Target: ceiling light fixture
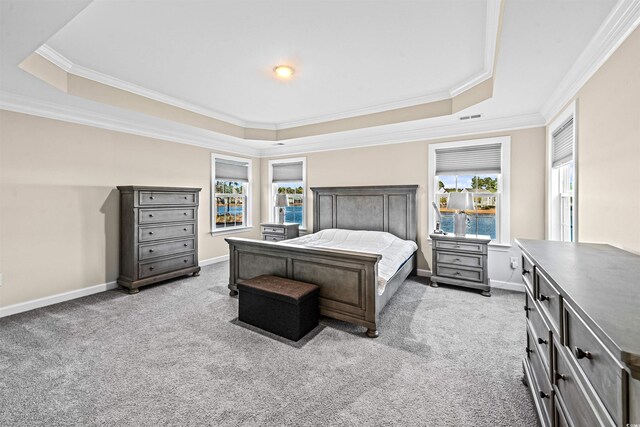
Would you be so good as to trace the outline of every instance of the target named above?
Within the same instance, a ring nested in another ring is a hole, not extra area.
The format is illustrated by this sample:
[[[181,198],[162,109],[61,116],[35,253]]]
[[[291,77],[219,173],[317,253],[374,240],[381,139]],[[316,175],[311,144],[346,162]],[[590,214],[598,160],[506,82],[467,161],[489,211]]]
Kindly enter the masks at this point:
[[[273,70],[278,77],[286,79],[291,77],[294,73],[295,70],[290,66],[286,65],[279,65],[273,68]]]

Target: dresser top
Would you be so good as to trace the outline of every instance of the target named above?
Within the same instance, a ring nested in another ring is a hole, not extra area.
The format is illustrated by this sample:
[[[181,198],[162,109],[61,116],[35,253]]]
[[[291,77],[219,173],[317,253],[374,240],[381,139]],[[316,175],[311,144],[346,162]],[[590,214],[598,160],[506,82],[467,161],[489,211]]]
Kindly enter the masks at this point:
[[[560,288],[573,308],[580,313],[583,318],[615,355],[629,365],[631,369],[640,369],[640,256],[605,244],[574,243],[518,239],[516,241],[524,253],[530,257],[548,279]]]
[[[145,191],[168,192],[197,192],[201,191],[201,188],[181,187],[174,187],[152,186],[117,186],[117,189],[121,191]]]

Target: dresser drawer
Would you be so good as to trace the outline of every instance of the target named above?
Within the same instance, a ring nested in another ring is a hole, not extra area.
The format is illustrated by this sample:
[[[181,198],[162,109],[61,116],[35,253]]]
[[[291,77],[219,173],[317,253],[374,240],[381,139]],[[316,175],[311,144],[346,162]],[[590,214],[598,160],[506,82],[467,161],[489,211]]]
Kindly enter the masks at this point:
[[[436,268],[436,275],[438,276],[451,278],[455,279],[479,282],[483,282],[484,278],[483,270],[481,269],[466,268],[443,265],[438,264]]]
[[[560,295],[556,288],[552,285],[540,271],[536,268],[535,275],[537,279],[537,292],[536,297],[546,314],[550,324],[556,334],[559,334],[560,330],[560,309],[561,311]]]
[[[553,336],[548,326],[542,317],[535,304],[531,304],[529,314],[529,320],[528,322],[533,333],[534,344],[537,348],[545,370],[546,377],[550,380],[551,378],[551,364],[550,364],[552,352],[552,338]]]
[[[522,265],[522,277],[523,281],[532,294],[535,294],[534,283],[534,274],[535,270],[533,262],[530,260],[523,254],[521,259]]]
[[[189,254],[185,254],[181,256],[139,264],[139,278],[143,278],[181,269],[194,266],[196,263],[195,253],[191,253]]]
[[[268,241],[284,241],[285,239],[286,238],[282,235],[263,235],[263,240]]]
[[[262,227],[262,233],[279,234],[285,234],[285,230],[284,227]]]
[[[184,224],[166,226],[144,227],[140,227],[138,232],[139,236],[139,242],[144,242],[172,238],[192,236],[195,235],[195,223],[186,223]]]
[[[153,244],[143,245],[139,245],[138,258],[140,261],[168,255],[191,251],[195,249],[195,239],[187,239],[186,240],[172,241],[172,242]]]
[[[455,251],[458,250],[467,252],[482,253],[486,253],[487,244],[466,242],[453,241],[449,241],[435,240],[435,249],[451,250]]]
[[[554,403],[555,421],[554,423],[555,427],[574,427],[569,424],[562,405],[556,396],[554,399]]]
[[[193,205],[197,204],[197,193],[177,192],[161,192],[139,191],[139,205],[181,205],[179,204]]]
[[[181,208],[177,209],[140,209],[138,220],[139,224],[160,223],[165,222],[188,221],[194,219],[196,215],[195,208]]]
[[[443,263],[473,267],[482,268],[483,264],[484,255],[467,255],[459,254],[454,252],[436,251],[436,259],[438,263]]]
[[[548,377],[544,365],[545,362],[541,359],[534,336],[529,332],[529,344],[528,359],[534,378],[533,384],[529,384],[532,393],[539,405],[543,410],[543,415],[544,419],[543,425],[551,426],[553,403],[553,389]]]
[[[615,425],[609,417],[605,416],[599,416],[588,396],[584,387],[577,375],[565,357],[565,353],[560,349],[555,349],[556,370],[555,375],[555,387],[558,399],[566,410],[565,414],[573,426],[611,426]]]
[[[627,393],[623,388],[622,376],[626,374],[613,357],[605,348],[601,341],[596,337],[569,304],[565,303],[564,315],[565,319],[565,343],[569,356],[577,367],[578,366],[601,400],[609,413],[619,425],[623,422],[622,405],[622,395]]]

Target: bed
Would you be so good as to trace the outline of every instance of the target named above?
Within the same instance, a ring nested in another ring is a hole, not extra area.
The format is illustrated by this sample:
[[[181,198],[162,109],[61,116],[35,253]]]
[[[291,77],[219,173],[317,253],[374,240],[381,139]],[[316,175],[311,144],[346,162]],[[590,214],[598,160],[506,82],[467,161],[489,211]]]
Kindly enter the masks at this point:
[[[347,249],[333,249],[321,246],[306,246],[297,242],[271,242],[240,238],[225,238],[229,245],[230,265],[229,285],[230,295],[237,295],[237,283],[264,274],[269,274],[320,285],[320,314],[366,327],[368,337],[379,336],[379,314],[407,277],[416,272],[416,255],[414,251],[385,282],[382,292],[378,292],[380,286],[379,267],[382,255]],[[312,188],[313,200],[313,233],[334,229],[349,230],[363,230],[386,232],[402,240],[417,242],[416,221],[416,195],[417,185],[395,186],[329,187]]]

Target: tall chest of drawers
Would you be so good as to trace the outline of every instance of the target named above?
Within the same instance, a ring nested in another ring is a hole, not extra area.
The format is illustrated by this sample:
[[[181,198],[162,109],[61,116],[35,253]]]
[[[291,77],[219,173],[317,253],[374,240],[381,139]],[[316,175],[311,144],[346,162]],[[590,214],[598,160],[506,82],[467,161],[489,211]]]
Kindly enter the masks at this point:
[[[438,287],[440,283],[466,287],[481,290],[483,296],[490,296],[490,287],[488,273],[488,244],[491,240],[489,236],[478,236],[474,235],[464,236],[458,236],[451,234],[431,234],[432,243],[432,275],[430,279],[432,287]]]
[[[525,285],[526,341],[523,369],[542,426],[622,426],[640,424],[640,257],[607,245],[525,240],[516,240],[522,251],[522,274]]]
[[[119,186],[120,196],[120,272],[117,283],[129,289],[131,293],[136,293],[140,287],[187,274],[198,275],[200,270],[198,263],[198,222],[199,188],[128,186]]]

